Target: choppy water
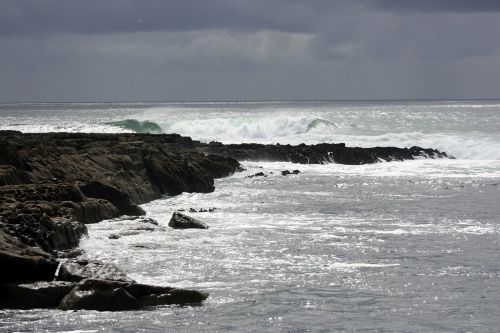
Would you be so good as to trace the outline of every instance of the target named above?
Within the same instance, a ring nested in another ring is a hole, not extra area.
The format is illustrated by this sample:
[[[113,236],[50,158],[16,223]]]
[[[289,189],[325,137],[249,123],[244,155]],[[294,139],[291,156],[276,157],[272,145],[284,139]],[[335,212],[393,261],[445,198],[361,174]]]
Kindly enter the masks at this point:
[[[108,239],[109,234],[138,227],[133,221],[107,221],[89,226],[90,236],[81,243],[88,256],[115,263],[140,282],[208,290],[212,296],[200,307],[157,307],[142,311],[122,313],[103,313],[91,311],[63,312],[54,310],[0,311],[0,325],[7,331],[60,331],[83,332],[116,331],[154,331],[331,332],[496,332],[500,330],[500,204],[500,102],[452,102],[409,102],[345,103],[325,102],[156,104],[4,105],[0,107],[0,128],[30,131],[131,131],[108,123],[128,119],[155,121],[165,132],[179,132],[203,141],[244,142],[248,141],[289,143],[345,142],[349,145],[418,145],[442,149],[455,156],[457,160],[421,160],[358,166],[244,162],[247,171],[216,181],[216,191],[209,194],[187,194],[165,198],[143,205],[148,215],[161,222],[157,230],[112,240]],[[192,214],[210,225],[209,230],[171,230],[167,225],[173,210],[189,208],[217,208],[215,212]],[[279,171],[299,169],[302,174],[283,177]],[[245,178],[259,171],[269,174],[266,178]]]

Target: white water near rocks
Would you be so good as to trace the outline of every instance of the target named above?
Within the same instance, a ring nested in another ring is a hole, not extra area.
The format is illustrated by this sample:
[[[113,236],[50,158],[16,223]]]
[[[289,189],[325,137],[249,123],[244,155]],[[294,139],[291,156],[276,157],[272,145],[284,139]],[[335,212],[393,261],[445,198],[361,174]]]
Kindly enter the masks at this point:
[[[187,193],[142,205],[149,216],[161,224],[152,230],[111,240],[108,235],[137,227],[137,222],[124,220],[106,221],[89,226],[90,237],[81,242],[89,257],[115,263],[140,282],[208,290],[212,296],[202,305],[194,307],[156,307],[141,311],[112,313],[91,311],[63,312],[55,310],[0,310],[0,325],[4,331],[31,331],[44,332],[157,331],[328,332],[332,331],[363,332],[496,332],[500,326],[498,315],[500,298],[500,101],[435,101],[431,102],[291,102],[257,103],[77,104],[22,104],[0,105],[0,128],[35,132],[49,131],[122,132],[132,129],[115,126],[113,122],[129,119],[155,122],[166,132],[177,132],[203,141],[291,143],[344,142],[348,145],[421,146],[441,149],[458,158],[454,160],[419,160],[358,166],[244,162],[247,171],[216,181],[216,191],[208,194]],[[167,225],[173,211],[192,208],[217,208],[213,213],[192,213],[211,226],[209,230],[172,230]],[[280,170],[301,170],[299,175],[281,176]],[[268,177],[245,177],[263,171]]]

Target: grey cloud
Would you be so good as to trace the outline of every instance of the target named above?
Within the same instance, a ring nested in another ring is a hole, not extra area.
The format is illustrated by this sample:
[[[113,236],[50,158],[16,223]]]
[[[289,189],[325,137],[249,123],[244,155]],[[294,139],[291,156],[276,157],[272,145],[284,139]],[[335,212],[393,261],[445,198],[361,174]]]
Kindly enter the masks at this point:
[[[496,97],[500,73],[500,48],[495,36],[500,29],[500,14],[495,3],[486,1],[457,1],[313,0],[308,1],[294,0],[105,0],[18,0],[0,2],[0,101],[23,100],[57,101],[108,100],[296,99]]]
[[[382,10],[409,12],[466,12],[483,12],[500,11],[500,1],[496,0],[367,0],[366,3]]]
[[[266,30],[289,31],[308,31],[316,24],[311,16],[315,14],[314,9],[309,3],[296,0],[254,0],[250,1],[238,0],[215,0],[207,1],[185,0],[43,0],[36,1],[27,0],[18,0],[14,1],[5,1],[0,4],[0,34],[14,34],[83,33],[132,32],[143,31],[187,31],[209,29],[226,29],[244,31]]]

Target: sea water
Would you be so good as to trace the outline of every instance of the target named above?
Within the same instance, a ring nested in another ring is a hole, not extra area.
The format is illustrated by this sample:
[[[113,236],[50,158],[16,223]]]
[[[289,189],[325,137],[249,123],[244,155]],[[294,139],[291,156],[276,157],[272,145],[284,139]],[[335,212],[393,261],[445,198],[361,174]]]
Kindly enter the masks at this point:
[[[443,150],[456,159],[426,159],[355,166],[334,164],[300,165],[283,162],[242,162],[246,171],[215,181],[216,191],[207,194],[187,193],[150,202],[141,207],[160,224],[155,230],[111,240],[107,236],[137,227],[137,222],[121,219],[89,225],[89,238],[83,239],[81,245],[87,257],[117,264],[138,282],[206,290],[211,296],[200,306],[165,306],[130,312],[34,310],[0,310],[0,325],[4,331],[70,332],[137,331],[343,332],[498,332],[500,326],[500,101],[379,101],[375,102],[278,102],[198,103],[0,104],[0,128],[28,132],[175,132],[201,141],[283,143],[345,142],[349,146],[419,146]],[[211,226],[209,230],[172,230],[167,225],[172,213],[179,209],[215,208],[215,212],[191,213]],[[301,170],[299,175],[281,176],[281,170]],[[263,171],[268,177],[245,177]]]

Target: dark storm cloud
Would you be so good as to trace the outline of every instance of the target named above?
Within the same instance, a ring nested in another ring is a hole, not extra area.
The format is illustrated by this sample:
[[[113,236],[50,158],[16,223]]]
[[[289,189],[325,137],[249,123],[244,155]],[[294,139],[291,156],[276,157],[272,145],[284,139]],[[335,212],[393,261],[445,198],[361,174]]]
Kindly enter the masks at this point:
[[[37,35],[51,33],[97,33],[151,31],[186,31],[210,29],[227,29],[241,31],[273,30],[295,32],[317,31],[328,18],[340,14],[350,14],[371,9],[392,12],[487,12],[500,11],[500,1],[496,0],[363,0],[355,1],[339,0],[335,1],[327,0],[212,0],[208,1],[190,0],[17,0],[0,2],[0,34]]]
[[[382,10],[409,12],[462,12],[466,13],[500,11],[500,1],[496,0],[367,0],[366,3]]]
[[[288,0],[254,0],[250,1],[238,0],[214,0],[208,1],[186,0],[59,0],[17,0],[15,1],[3,1],[0,5],[0,33],[7,34],[83,33],[133,32],[138,31],[185,31],[209,29],[227,29],[243,31],[251,31],[264,29],[282,31],[309,31],[315,24],[313,17],[315,5],[306,1]]]
[[[414,98],[498,97],[500,82],[500,46],[496,41],[500,25],[500,1],[461,0],[153,0],[0,0],[0,101],[19,100],[141,100],[274,99]]]

